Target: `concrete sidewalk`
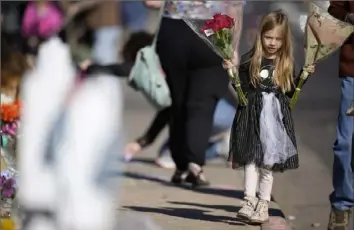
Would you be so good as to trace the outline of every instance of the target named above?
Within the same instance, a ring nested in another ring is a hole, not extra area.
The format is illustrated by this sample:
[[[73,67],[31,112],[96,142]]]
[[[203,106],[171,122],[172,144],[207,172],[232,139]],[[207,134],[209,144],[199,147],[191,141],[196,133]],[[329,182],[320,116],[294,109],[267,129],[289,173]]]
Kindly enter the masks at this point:
[[[140,154],[134,162],[128,164],[122,183],[122,189],[120,193],[120,216],[129,215],[139,213],[136,218],[141,218],[140,215],[145,215],[150,217],[160,226],[165,230],[188,230],[192,229],[205,230],[259,230],[260,226],[249,226],[244,224],[236,219],[236,213],[240,207],[243,195],[242,189],[243,179],[243,170],[236,171],[226,167],[225,161],[217,160],[209,163],[205,169],[205,173],[212,183],[211,187],[194,190],[187,186],[181,187],[172,186],[169,181],[174,170],[167,170],[159,168],[153,163],[161,139],[150,148]],[[154,110],[147,104],[140,94],[135,92],[124,86],[125,103],[126,107],[125,112],[125,120],[127,140],[133,140],[141,134],[149,124],[154,114]],[[271,203],[271,212],[273,216],[281,216],[281,212],[276,203]],[[285,229],[283,228],[268,228],[271,229]]]
[[[187,230],[191,229],[210,230],[214,229],[222,230],[241,229],[257,230],[261,227],[246,225],[235,218],[236,213],[240,207],[243,195],[242,188],[243,175],[242,171],[236,171],[225,168],[222,162],[211,163],[205,170],[208,177],[212,183],[210,187],[193,190],[188,186],[174,186],[169,183],[170,175],[174,172],[170,170],[158,169],[148,158],[138,158],[137,161],[130,164],[126,171],[123,186],[124,186],[121,201],[121,210],[125,212],[140,212],[145,213],[153,218],[163,229],[174,230]],[[282,214],[277,205],[273,202],[271,212],[273,216],[279,216]]]

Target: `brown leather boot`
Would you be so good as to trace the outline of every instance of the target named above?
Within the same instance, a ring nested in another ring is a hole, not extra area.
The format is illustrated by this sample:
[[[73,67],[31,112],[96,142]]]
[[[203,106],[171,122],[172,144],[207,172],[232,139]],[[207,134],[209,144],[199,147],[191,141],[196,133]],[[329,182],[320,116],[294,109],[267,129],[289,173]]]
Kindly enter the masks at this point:
[[[332,208],[332,210],[330,214],[328,226],[328,230],[349,230],[349,219],[350,211],[342,211]]]

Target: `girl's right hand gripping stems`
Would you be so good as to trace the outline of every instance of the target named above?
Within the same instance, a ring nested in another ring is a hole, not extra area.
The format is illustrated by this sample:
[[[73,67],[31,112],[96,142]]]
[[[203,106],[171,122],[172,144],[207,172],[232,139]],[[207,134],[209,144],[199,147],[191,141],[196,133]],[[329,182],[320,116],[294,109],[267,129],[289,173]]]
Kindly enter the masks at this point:
[[[235,88],[236,89],[238,98],[239,104],[244,106],[247,105],[248,101],[241,87],[241,83],[239,78],[237,69],[234,63],[238,63],[238,60],[230,61],[232,60],[224,60],[223,63],[223,68],[227,71],[231,81]]]

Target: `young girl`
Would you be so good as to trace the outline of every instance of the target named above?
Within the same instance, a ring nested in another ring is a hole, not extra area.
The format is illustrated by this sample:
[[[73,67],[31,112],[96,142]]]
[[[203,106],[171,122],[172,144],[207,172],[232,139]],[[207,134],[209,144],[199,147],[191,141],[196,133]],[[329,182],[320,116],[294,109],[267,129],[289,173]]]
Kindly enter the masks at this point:
[[[262,18],[256,40],[253,49],[241,58],[239,73],[243,90],[247,94],[248,105],[239,107],[233,125],[231,134],[230,159],[233,163],[233,167],[244,166],[245,172],[245,203],[238,213],[238,217],[244,218],[254,224],[266,223],[269,219],[268,206],[270,201],[273,181],[273,171],[283,171],[287,169],[297,169],[299,165],[293,122],[289,106],[289,102],[294,92],[298,79],[294,79],[294,65],[292,53],[293,49],[291,41],[291,35],[287,16],[281,12],[272,12]],[[306,71],[314,73],[314,65],[306,67]],[[231,67],[231,62],[225,62],[225,68]],[[255,195],[259,184],[259,198]]]

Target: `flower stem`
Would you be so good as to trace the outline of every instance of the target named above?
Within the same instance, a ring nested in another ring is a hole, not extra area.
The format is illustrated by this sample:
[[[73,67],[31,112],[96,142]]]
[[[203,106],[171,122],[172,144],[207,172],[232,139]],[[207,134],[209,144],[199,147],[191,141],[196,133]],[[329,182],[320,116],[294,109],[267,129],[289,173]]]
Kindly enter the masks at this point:
[[[310,74],[306,71],[303,71],[300,77],[300,80],[297,86],[296,87],[295,92],[292,98],[291,99],[290,104],[290,108],[293,109],[294,109],[295,105],[297,102],[299,98],[299,94],[300,94],[302,88],[305,81],[309,75]]]
[[[218,31],[216,31],[217,38],[219,41],[220,37],[220,32]]]
[[[234,84],[235,85],[237,94],[239,99],[239,103],[244,106],[248,104],[248,101],[241,87],[241,84],[237,71],[236,71],[232,68],[231,68],[227,70],[229,77],[230,75],[231,80]]]

